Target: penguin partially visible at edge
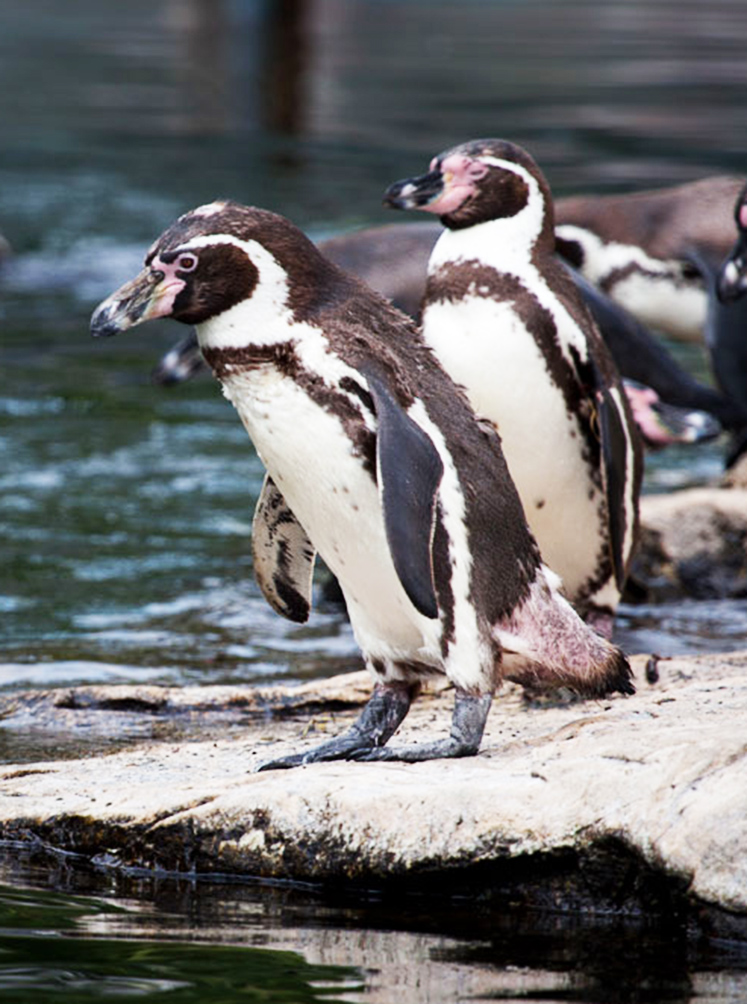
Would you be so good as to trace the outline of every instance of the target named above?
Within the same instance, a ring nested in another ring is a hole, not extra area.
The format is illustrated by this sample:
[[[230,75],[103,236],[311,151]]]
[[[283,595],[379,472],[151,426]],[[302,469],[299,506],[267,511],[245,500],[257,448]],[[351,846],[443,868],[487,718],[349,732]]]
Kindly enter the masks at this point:
[[[543,564],[504,462],[498,437],[488,425],[477,421],[463,394],[441,369],[408,317],[328,261],[298,229],[277,214],[228,202],[215,202],[181,216],[150,248],[143,272],[100,304],[90,322],[94,336],[112,335],[153,318],[169,316],[195,326],[202,351],[236,409],[268,471],[252,530],[256,575],[266,598],[277,611],[299,622],[308,618],[312,569],[317,550],[341,583],[354,632],[375,682],[373,697],[347,733],[318,747],[263,765],[273,769],[329,759],[416,760],[473,754],[478,750],[494,689],[504,676],[537,688],[562,684],[584,693],[632,692],[630,668],[623,654],[585,625],[558,591],[556,577]],[[424,676],[444,672],[457,689],[450,738],[396,748],[385,745],[405,716]]]
[[[730,426],[732,434],[726,458],[726,467],[732,467],[747,451],[747,295],[747,188],[745,184],[736,198],[733,215],[737,234],[728,253],[722,261],[714,254],[708,255],[695,249],[691,253],[694,262],[706,278],[709,300],[705,332],[705,341],[715,379],[720,389],[742,412],[743,420],[740,427]]]
[[[431,254],[422,315],[422,335],[453,379],[465,388],[476,413],[491,422],[500,433],[506,459],[529,521],[546,561],[561,577],[565,594],[580,613],[609,637],[636,541],[642,463],[640,445],[617,370],[568,273],[555,256],[552,195],[541,171],[525,150],[504,140],[484,139],[465,143],[434,157],[427,174],[395,183],[386,192],[384,203],[396,208],[423,210],[437,214],[446,228]]]
[[[733,207],[733,218],[737,234],[732,233],[732,240],[727,253],[719,264],[716,285],[716,289],[719,301],[726,304],[738,301],[747,293],[747,185],[743,185],[739,192]]]

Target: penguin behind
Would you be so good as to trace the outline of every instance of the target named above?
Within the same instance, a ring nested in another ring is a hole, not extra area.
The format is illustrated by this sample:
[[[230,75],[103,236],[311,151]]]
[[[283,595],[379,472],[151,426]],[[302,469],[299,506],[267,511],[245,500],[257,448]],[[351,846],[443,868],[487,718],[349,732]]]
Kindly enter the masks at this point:
[[[503,140],[487,139],[465,143],[434,158],[427,174],[395,183],[386,193],[385,202],[395,208],[420,209],[437,214],[446,228],[431,254],[423,310],[423,336],[452,378],[466,389],[476,413],[491,422],[501,435],[505,455],[531,527],[547,563],[561,576],[567,597],[588,620],[609,637],[636,540],[641,472],[640,446],[618,372],[566,268],[556,259],[552,199],[547,182],[533,159],[522,148]]]
[[[556,576],[543,565],[492,427],[477,421],[466,399],[440,367],[408,317],[327,260],[297,228],[277,214],[225,201],[200,207],[177,220],[149,249],[143,271],[96,308],[91,324],[93,335],[112,335],[153,318],[169,316],[195,326],[203,354],[236,409],[268,471],[252,524],[254,565],[260,587],[275,611],[300,622],[309,616],[313,566],[317,551],[340,581],[356,638],[375,683],[373,696],[349,731],[321,746],[271,762],[265,767],[286,767],[329,759],[424,759],[474,754],[478,750],[494,689],[506,677],[536,689],[564,685],[586,695],[632,691],[630,668],[623,654],[583,623],[559,592]],[[385,746],[405,716],[423,678],[443,672],[456,688],[450,738],[399,747]]]
[[[678,339],[701,342],[708,308],[707,277],[701,274],[691,259],[691,251],[722,260],[734,240],[731,216],[736,197],[745,180],[735,176],[711,176],[680,185],[651,190],[607,195],[577,195],[556,201],[556,234],[559,252],[588,279],[647,326]]]

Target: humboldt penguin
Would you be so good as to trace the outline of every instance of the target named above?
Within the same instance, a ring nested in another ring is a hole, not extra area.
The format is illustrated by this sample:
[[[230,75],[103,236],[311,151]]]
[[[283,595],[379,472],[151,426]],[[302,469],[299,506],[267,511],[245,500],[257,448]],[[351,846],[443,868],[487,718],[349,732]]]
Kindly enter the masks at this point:
[[[489,424],[478,422],[466,399],[437,362],[408,317],[329,261],[289,220],[265,210],[219,200],[181,216],[149,249],[142,272],[98,306],[90,322],[93,335],[112,335],[153,318],[168,316],[195,326],[202,353],[234,406],[268,471],[252,524],[255,573],[266,600],[280,613],[300,623],[310,615],[312,570],[317,552],[339,579],[356,639],[376,685],[371,699],[348,732],[321,745],[271,762],[266,768],[289,767],[324,759],[415,760],[470,755],[478,751],[493,692],[504,676],[536,688],[565,684],[583,694],[632,691],[630,668],[622,652],[586,626],[559,592],[556,576],[544,565],[504,461],[498,436]],[[402,747],[385,746],[405,716],[423,678],[443,672],[456,688],[450,737]]]
[[[693,259],[706,279],[709,298],[705,337],[713,374],[720,389],[741,413],[741,424],[728,426],[731,435],[726,455],[726,467],[733,466],[747,451],[747,297],[743,294],[747,293],[747,185],[740,190],[735,203],[733,217],[736,228],[733,244],[724,260],[719,260],[715,255],[693,254]]]
[[[691,258],[692,251],[722,260],[734,240],[732,208],[745,179],[733,176],[710,176],[696,181],[660,189],[608,195],[578,195],[557,200],[555,214],[558,251],[590,281],[635,316],[643,324],[677,339],[701,342],[708,306],[707,281]]]
[[[636,540],[641,472],[640,445],[617,370],[567,270],[556,260],[552,197],[543,173],[525,150],[504,140],[484,139],[463,144],[434,157],[427,174],[397,182],[388,189],[384,201],[394,208],[419,209],[437,214],[446,228],[431,254],[422,315],[423,336],[451,377],[465,389],[477,414],[490,421],[501,435],[506,459],[532,529],[547,563],[560,575],[567,598],[599,630],[609,637]]]
[[[733,209],[733,216],[736,232],[732,231],[731,242],[726,257],[719,265],[716,282],[716,289],[719,301],[726,304],[739,300],[747,290],[747,185],[743,185],[738,194]]]

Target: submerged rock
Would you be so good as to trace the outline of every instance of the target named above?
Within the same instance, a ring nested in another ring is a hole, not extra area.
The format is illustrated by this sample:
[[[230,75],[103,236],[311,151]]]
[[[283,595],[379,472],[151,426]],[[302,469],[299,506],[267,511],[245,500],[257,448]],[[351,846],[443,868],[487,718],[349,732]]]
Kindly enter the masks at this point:
[[[648,684],[642,657],[633,658],[639,692],[633,697],[594,701],[527,701],[518,688],[507,686],[495,699],[479,756],[418,764],[337,762],[255,774],[258,764],[345,729],[368,694],[367,675],[358,673],[293,688],[251,689],[238,688],[91,687],[4,697],[0,706],[7,737],[16,729],[53,729],[58,714],[69,729],[112,734],[116,714],[129,724],[137,716],[150,723],[152,736],[105,755],[4,765],[0,770],[0,836],[78,853],[102,865],[153,868],[192,874],[224,872],[327,883],[417,883],[479,896],[493,887],[510,888],[525,902],[565,909],[645,910],[714,907],[725,917],[747,915],[747,654],[665,660]],[[448,732],[453,694],[442,689],[418,700],[401,731],[405,741]],[[168,720],[190,722],[190,733],[154,742],[152,728]]]

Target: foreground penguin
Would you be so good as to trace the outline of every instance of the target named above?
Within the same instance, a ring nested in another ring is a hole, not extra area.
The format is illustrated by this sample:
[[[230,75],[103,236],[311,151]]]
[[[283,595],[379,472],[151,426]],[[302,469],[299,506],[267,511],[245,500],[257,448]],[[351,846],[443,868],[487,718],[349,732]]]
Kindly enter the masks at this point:
[[[586,618],[609,637],[636,538],[641,469],[639,444],[617,371],[566,269],[556,260],[552,200],[548,185],[533,159],[520,146],[489,138],[465,143],[433,159],[428,174],[396,183],[386,193],[385,202],[396,208],[425,210],[437,214],[446,228],[431,254],[423,310],[423,336],[453,379],[464,387],[477,414],[489,420],[500,433],[506,458],[532,530],[548,564],[562,577],[565,594]]]
[[[476,421],[468,403],[434,359],[408,318],[327,260],[301,232],[279,215],[227,202],[215,202],[183,215],[151,246],[143,272],[101,304],[92,317],[92,334],[109,336],[152,318],[169,316],[195,326],[203,354],[237,410],[268,471],[252,529],[255,573],[266,598],[277,611],[298,622],[309,616],[313,564],[317,550],[341,583],[356,638],[375,681],[373,697],[347,733],[321,746],[265,765],[273,768],[341,758],[417,760],[473,754],[479,747],[493,692],[504,676],[536,688],[562,684],[588,695],[632,691],[629,666],[622,653],[586,626],[558,592],[556,578],[542,563],[492,429]],[[407,713],[423,677],[444,672],[457,690],[450,738],[397,749],[384,746]]]

